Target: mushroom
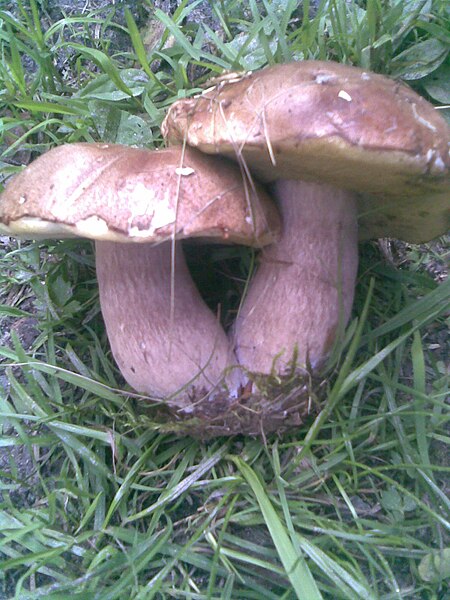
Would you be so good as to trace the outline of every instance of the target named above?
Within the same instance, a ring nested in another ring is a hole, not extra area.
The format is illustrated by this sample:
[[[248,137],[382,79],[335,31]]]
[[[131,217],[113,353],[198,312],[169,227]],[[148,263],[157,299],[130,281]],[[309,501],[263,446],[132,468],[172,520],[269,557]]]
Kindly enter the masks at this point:
[[[236,363],[228,339],[217,318],[203,301],[190,276],[179,240],[186,238],[206,238],[210,240],[242,243],[258,246],[273,241],[279,227],[279,220],[274,205],[261,189],[244,185],[239,169],[224,158],[206,156],[196,150],[177,147],[156,151],[115,145],[78,143],[58,147],[41,156],[9,182],[0,199],[0,233],[31,239],[80,236],[96,240],[96,264],[102,312],[114,358],[127,382],[139,392],[165,398],[183,389],[184,393],[174,400],[174,406],[185,407],[198,396],[211,390],[221,381],[228,366]]]
[[[251,73],[226,75],[198,96],[177,101],[171,107],[163,124],[163,135],[172,143],[183,141],[207,153],[224,155],[234,159],[263,182],[272,182],[272,191],[279,204],[284,225],[281,241],[263,250],[259,268],[250,285],[236,324],[236,353],[240,363],[253,372],[282,374],[293,367],[318,369],[324,362],[341,329],[347,322],[351,311],[357,267],[357,241],[380,237],[394,237],[413,242],[427,241],[445,232],[449,226],[449,127],[432,105],[402,83],[358,68],[330,62],[306,61],[275,66]]]

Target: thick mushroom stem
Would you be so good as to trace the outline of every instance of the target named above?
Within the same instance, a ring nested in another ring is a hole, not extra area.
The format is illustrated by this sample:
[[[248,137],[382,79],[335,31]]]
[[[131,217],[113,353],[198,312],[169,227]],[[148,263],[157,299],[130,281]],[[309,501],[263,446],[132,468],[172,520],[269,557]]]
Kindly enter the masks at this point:
[[[252,372],[282,374],[293,368],[301,369],[309,365],[315,370],[321,366],[333,344],[340,326],[347,323],[352,306],[357,268],[357,223],[355,194],[334,188],[328,185],[281,179],[274,186],[274,195],[278,200],[283,222],[283,232],[281,240],[263,250],[261,262],[239,313],[235,331],[236,353],[240,364]]]
[[[96,241],[96,264],[99,287],[101,308],[114,358],[127,382],[138,392],[165,398],[184,388],[190,394],[182,393],[174,399],[174,404],[183,408],[191,401],[197,399],[210,390],[219,382],[228,363],[230,353],[229,342],[218,320],[204,302],[192,280],[179,241],[175,247],[175,266],[173,274],[171,258],[172,248],[170,242],[154,246],[147,244],[132,244]]]

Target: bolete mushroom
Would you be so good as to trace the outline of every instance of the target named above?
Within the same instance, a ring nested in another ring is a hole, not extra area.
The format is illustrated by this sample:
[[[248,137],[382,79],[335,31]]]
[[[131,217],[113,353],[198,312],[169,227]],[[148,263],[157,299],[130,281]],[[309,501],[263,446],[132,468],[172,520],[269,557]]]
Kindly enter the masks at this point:
[[[38,239],[82,236],[96,241],[96,263],[102,312],[114,357],[125,379],[136,391],[164,398],[181,390],[188,392],[173,400],[174,405],[186,408],[192,400],[209,391],[221,381],[228,366],[236,363],[228,339],[217,318],[202,299],[190,276],[179,240],[190,237],[242,243],[258,246],[271,242],[279,229],[279,220],[273,204],[261,189],[244,185],[239,169],[226,159],[206,156],[196,150],[177,147],[155,151],[115,145],[78,143],[58,147],[41,156],[10,181],[0,199],[0,231],[8,235]]]
[[[376,237],[394,237],[413,242],[427,241],[447,231],[450,211],[449,160],[449,127],[433,106],[404,84],[364,70],[331,62],[306,61],[274,66],[257,72],[226,75],[198,96],[174,102],[163,124],[163,134],[171,144],[183,141],[207,153],[224,155],[234,159],[264,182],[273,182],[272,191],[279,204],[284,225],[281,240],[263,251],[260,266],[250,285],[236,324],[236,354],[241,363],[251,371],[284,373],[287,367],[311,365],[315,370],[323,363],[341,325],[345,325],[350,315],[357,267],[357,241]]]

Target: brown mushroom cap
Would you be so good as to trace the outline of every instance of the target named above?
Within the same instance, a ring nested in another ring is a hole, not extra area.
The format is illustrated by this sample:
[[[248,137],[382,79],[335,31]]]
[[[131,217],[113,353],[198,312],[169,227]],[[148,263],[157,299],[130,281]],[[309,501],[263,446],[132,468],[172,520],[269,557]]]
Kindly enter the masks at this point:
[[[188,144],[208,153],[216,153],[243,160],[262,181],[271,181],[281,178],[323,182],[360,193],[358,209],[360,239],[389,236],[413,242],[427,241],[447,231],[450,225],[450,160],[449,153],[450,127],[433,106],[404,84],[361,69],[332,62],[306,61],[279,65],[256,72],[227,76],[197,97],[180,100],[173,104],[163,124],[163,134],[171,142],[186,140]]]
[[[276,208],[262,189],[244,185],[238,169],[224,158],[206,156],[194,149],[176,147],[155,151],[117,145],[77,143],[58,147],[41,156],[10,181],[1,197],[0,208],[0,231],[7,235],[37,239],[42,238],[85,237],[98,240],[122,242],[161,242],[175,235],[177,239],[192,237],[213,238],[219,240],[258,246],[270,243],[276,236],[280,226]]]

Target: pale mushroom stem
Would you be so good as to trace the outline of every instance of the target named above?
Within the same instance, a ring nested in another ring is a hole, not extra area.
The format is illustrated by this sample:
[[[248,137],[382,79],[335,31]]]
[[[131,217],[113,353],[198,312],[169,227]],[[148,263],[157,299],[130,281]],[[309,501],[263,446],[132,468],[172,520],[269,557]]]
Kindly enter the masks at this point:
[[[321,366],[332,346],[340,326],[347,323],[352,306],[357,267],[357,232],[356,199],[353,193],[336,189],[328,185],[289,180],[281,180],[274,184],[274,195],[278,200],[283,222],[283,232],[281,240],[263,250],[260,264],[239,313],[235,331],[236,354],[240,363],[251,372],[283,374],[293,367],[300,370],[309,365],[315,370]]]
[[[132,244],[96,241],[96,264],[99,287],[101,308],[114,358],[127,382],[138,392],[165,398],[183,388],[190,393],[180,394],[179,400],[174,399],[174,404],[182,407],[211,390],[220,380],[228,363],[230,351],[227,337],[218,320],[204,302],[192,280],[186,264],[180,242],[176,244],[174,273],[171,264],[172,247],[169,242],[154,246],[147,244]],[[175,284],[172,289],[171,276]]]

